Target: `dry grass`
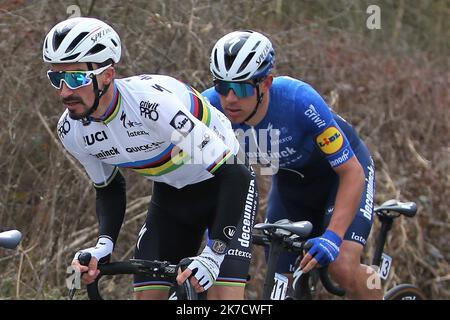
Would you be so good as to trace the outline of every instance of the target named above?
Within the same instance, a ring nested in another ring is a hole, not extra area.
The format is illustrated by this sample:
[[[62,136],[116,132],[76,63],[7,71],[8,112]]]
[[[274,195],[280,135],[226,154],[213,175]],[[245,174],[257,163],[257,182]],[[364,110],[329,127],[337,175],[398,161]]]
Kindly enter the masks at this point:
[[[400,219],[393,229],[386,251],[394,258],[394,271],[385,286],[389,287],[400,282],[411,282],[418,285],[433,299],[449,299],[449,264],[450,150],[448,139],[450,135],[449,93],[449,1],[422,1],[412,9],[406,1],[377,1],[382,10],[383,29],[370,31],[365,28],[367,4],[348,1],[284,1],[280,0],[226,1],[142,1],[124,3],[117,1],[79,1],[81,12],[105,19],[114,26],[123,39],[123,59],[117,70],[121,76],[145,73],[163,73],[175,76],[202,90],[211,84],[208,66],[209,53],[215,40],[233,29],[250,28],[267,33],[273,40],[277,53],[276,73],[295,76],[313,84],[344,117],[354,124],[373,152],[377,168],[377,204],[391,198],[417,201],[420,214],[414,219]],[[94,210],[94,192],[81,167],[65,153],[56,137],[56,123],[62,110],[59,100],[47,81],[41,57],[41,45],[46,32],[57,22],[67,17],[66,9],[72,1],[12,1],[0,1],[0,89],[0,155],[0,225],[2,230],[17,228],[26,235],[18,251],[0,250],[0,298],[5,299],[62,299],[65,294],[66,267],[77,249],[92,245],[97,231]],[[126,173],[128,185],[128,205],[125,223],[113,259],[121,259],[131,256],[136,235],[144,218],[150,187],[146,180],[131,173]],[[248,298],[256,298],[261,286],[263,263],[261,252],[257,250],[252,266],[253,279],[248,288]],[[264,216],[264,198],[268,185],[267,181],[261,183],[263,197],[259,220]],[[124,298],[128,296],[117,290],[117,296]],[[371,252],[374,246],[370,242],[367,252]]]

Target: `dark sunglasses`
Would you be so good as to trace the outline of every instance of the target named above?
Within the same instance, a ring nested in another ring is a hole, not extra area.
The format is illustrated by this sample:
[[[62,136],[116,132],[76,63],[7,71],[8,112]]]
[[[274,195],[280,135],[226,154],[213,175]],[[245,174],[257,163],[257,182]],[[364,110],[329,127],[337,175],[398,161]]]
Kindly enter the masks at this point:
[[[255,93],[256,84],[244,82],[233,82],[217,80],[214,80],[214,85],[215,89],[219,94],[223,96],[227,96],[230,90],[233,90],[234,94],[239,98],[243,98],[253,96]]]

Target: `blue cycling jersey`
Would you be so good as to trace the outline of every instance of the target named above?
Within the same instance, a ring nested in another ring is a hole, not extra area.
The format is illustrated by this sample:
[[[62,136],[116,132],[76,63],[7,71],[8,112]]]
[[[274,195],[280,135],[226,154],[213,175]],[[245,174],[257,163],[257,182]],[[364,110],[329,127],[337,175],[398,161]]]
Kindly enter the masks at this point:
[[[242,129],[244,133],[253,131],[254,137],[257,141],[259,149],[253,151],[250,143],[246,143],[246,150],[250,158],[255,158],[257,153],[262,164],[264,155],[278,159],[279,168],[287,168],[309,173],[315,176],[321,175],[321,171],[327,171],[332,167],[336,167],[345,163],[352,157],[359,146],[360,140],[353,127],[338,115],[332,111],[323,99],[309,84],[287,76],[275,77],[270,90],[270,100],[267,114],[262,121],[252,129],[249,125],[241,124],[233,124],[233,129]],[[212,105],[222,111],[219,95],[213,87],[201,93],[209,99]],[[273,129],[278,129],[277,134],[270,134]],[[274,151],[275,146],[278,150]]]
[[[344,240],[353,241],[365,245],[370,232],[373,219],[373,202],[375,191],[375,173],[374,164],[369,151],[352,126],[331,110],[323,99],[309,84],[286,76],[274,78],[270,91],[270,99],[267,113],[260,123],[253,128],[243,124],[233,124],[233,128],[241,145],[245,145],[246,151],[250,159],[255,159],[255,152],[259,157],[259,161],[264,164],[264,158],[277,159],[280,170],[273,177],[268,197],[266,220],[271,223],[283,218],[293,221],[309,220],[313,223],[312,238],[321,235],[328,224],[334,211],[335,200],[339,184],[339,178],[332,168],[339,167],[355,155],[365,171],[365,185],[355,217],[344,235]],[[277,273],[293,272],[297,254],[284,252],[280,256]],[[219,95],[213,87],[201,93],[217,108],[222,111]],[[237,134],[241,131],[245,135],[244,140]],[[279,135],[272,134],[276,129]],[[256,151],[253,145],[256,140]]]

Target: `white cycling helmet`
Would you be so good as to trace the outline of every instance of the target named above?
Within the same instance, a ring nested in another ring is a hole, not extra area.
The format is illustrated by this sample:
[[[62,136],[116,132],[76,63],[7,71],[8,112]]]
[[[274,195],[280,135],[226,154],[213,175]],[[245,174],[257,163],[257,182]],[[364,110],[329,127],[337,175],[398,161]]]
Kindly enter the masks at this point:
[[[111,58],[115,63],[119,62],[121,55],[121,43],[118,34],[107,24],[95,18],[78,17],[68,19],[59,23],[52,28],[45,38],[43,48],[43,58],[45,62],[52,63],[76,63],[80,62],[103,63]]]
[[[275,52],[269,39],[260,33],[250,30],[245,31],[237,31],[227,34],[217,41],[211,53],[210,62],[210,69],[215,79],[226,81],[243,81],[251,79],[257,79],[262,78],[269,74],[274,65],[275,57]]]

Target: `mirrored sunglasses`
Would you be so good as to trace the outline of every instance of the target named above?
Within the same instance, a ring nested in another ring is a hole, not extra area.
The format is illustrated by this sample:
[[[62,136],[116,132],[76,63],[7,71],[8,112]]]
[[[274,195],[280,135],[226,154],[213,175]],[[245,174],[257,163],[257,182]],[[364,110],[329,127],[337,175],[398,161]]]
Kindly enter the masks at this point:
[[[253,96],[255,93],[255,88],[256,88],[255,84],[244,82],[231,82],[227,81],[215,80],[214,83],[215,90],[221,95],[223,96],[227,96],[230,90],[233,90],[234,94],[239,98],[243,98]]]
[[[87,71],[54,71],[48,70],[47,75],[53,87],[57,89],[61,89],[63,80],[69,88],[73,90],[89,85],[92,81],[92,77],[95,75],[99,75],[109,67],[112,65],[110,63],[109,65],[99,68],[95,70]]]

